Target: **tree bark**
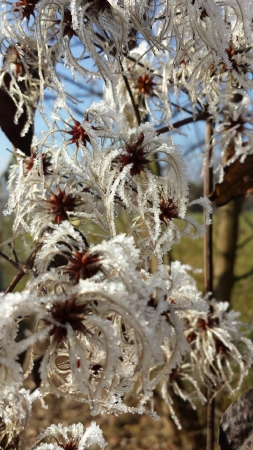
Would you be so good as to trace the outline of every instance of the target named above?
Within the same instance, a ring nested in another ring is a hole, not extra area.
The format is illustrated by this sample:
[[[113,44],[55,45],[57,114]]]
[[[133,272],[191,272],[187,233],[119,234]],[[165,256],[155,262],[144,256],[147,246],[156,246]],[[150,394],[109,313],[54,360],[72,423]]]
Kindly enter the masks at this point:
[[[241,209],[242,209],[243,199],[237,199],[220,208],[219,212],[217,230],[215,238],[216,248],[216,254],[214,268],[214,297],[219,301],[224,301],[231,302],[231,295],[234,282],[234,270],[239,227],[239,220]]]

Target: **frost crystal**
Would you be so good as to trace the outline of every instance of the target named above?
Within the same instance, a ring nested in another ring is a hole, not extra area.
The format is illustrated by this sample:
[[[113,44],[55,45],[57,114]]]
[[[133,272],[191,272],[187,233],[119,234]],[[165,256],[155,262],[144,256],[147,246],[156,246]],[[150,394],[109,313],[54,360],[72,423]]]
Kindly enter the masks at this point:
[[[98,445],[101,450],[105,448],[107,444],[104,439],[102,432],[99,426],[93,421],[90,426],[85,430],[81,423],[74,424],[64,428],[61,424],[57,425],[52,425],[45,430],[38,438],[35,445],[34,449],[47,450],[56,450],[64,448],[72,449],[81,450],[89,448],[94,444]]]
[[[50,393],[89,404],[92,414],[131,412],[155,414],[152,408],[153,391],[161,385],[162,395],[174,418],[172,392],[195,407],[195,399],[205,402],[204,388],[233,390],[234,366],[238,368],[238,388],[252,363],[253,351],[251,341],[244,336],[236,314],[224,304],[203,300],[190,274],[190,268],[176,261],[166,267],[167,252],[184,237],[194,239],[204,235],[212,210],[209,200],[203,197],[190,201],[183,150],[174,144],[173,135],[183,126],[201,120],[212,122],[213,133],[207,147],[219,147],[221,156],[212,160],[222,176],[224,163],[229,164],[239,158],[241,162],[253,151],[251,97],[247,91],[253,87],[252,0],[174,0],[170,2],[126,0],[23,0],[1,2],[0,23],[0,48],[2,59],[0,74],[0,126],[13,145],[16,162],[12,165],[8,181],[9,197],[5,213],[14,215],[13,234],[7,254],[0,254],[20,271],[1,298],[0,335],[0,383],[1,447],[16,448],[35,397],[43,397]],[[67,427],[52,425],[37,439],[37,448],[74,450],[87,448],[96,443],[103,450],[106,444],[99,429],[94,422],[85,432],[80,423]],[[83,110],[81,89],[100,94],[100,100]],[[26,259],[19,261],[14,246],[18,237],[32,250]],[[34,117],[37,109],[46,125],[41,135],[34,136]],[[196,204],[205,211],[204,224],[200,224],[189,212]],[[30,374],[39,386],[32,394],[21,387]],[[31,275],[22,293],[12,293],[18,279]],[[21,355],[27,352],[28,367],[23,368]],[[46,105],[48,94],[53,102],[49,114]],[[79,88],[78,95],[73,95],[72,86]]]

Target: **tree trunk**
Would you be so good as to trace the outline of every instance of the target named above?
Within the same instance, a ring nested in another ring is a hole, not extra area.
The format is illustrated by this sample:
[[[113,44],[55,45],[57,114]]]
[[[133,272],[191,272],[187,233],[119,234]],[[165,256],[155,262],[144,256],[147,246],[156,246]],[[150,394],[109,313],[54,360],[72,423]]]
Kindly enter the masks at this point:
[[[219,209],[219,212],[217,228],[215,239],[216,254],[214,266],[214,297],[219,301],[231,301],[231,294],[234,282],[234,268],[236,255],[236,251],[239,227],[239,218],[243,202],[243,199],[237,199],[232,201]]]

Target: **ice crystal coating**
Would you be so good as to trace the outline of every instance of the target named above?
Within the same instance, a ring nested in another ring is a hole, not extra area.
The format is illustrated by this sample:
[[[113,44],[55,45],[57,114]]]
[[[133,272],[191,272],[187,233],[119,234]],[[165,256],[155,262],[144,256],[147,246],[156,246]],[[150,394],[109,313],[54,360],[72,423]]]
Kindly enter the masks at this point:
[[[189,350],[189,345],[184,336],[182,312],[190,310],[205,311],[207,306],[189,280],[186,267],[173,262],[171,274],[163,267],[154,275],[136,269],[140,259],[139,252],[134,245],[133,240],[121,234],[111,240],[92,247],[89,251],[96,256],[95,266],[99,257],[99,269],[83,277],[76,279],[64,267],[68,267],[67,256],[71,251],[71,245],[59,244],[66,265],[51,268],[44,273],[45,267],[38,265],[38,271],[42,270],[22,294],[7,294],[3,299],[3,335],[1,341],[2,350],[8,357],[7,368],[17,365],[16,357],[24,351],[32,346],[31,371],[33,366],[33,358],[39,357],[38,348],[42,345],[43,350],[40,367],[41,391],[43,395],[49,392],[56,393],[88,403],[94,415],[104,411],[118,412],[127,411],[143,413],[147,402],[152,396],[153,390],[161,380],[165,380],[172,370],[179,366],[183,357]],[[18,318],[20,323],[30,316],[36,325],[32,333],[15,343],[15,339],[18,329],[12,336],[13,325]],[[134,407],[128,406],[124,396],[131,393],[137,381],[139,385],[138,404]],[[43,259],[48,261],[50,266],[57,253],[44,250],[42,250]],[[52,240],[58,241],[57,231],[49,235],[50,248],[53,248]],[[68,242],[84,242],[77,232],[75,241],[73,232]],[[160,369],[154,378],[153,370],[156,365]],[[22,377],[22,371],[20,366],[20,381]]]
[[[55,223],[59,225],[77,218],[83,223],[92,223],[100,228],[105,237],[112,238],[116,233],[116,222],[119,212],[125,209],[128,215],[131,233],[136,235],[142,248],[143,259],[151,257],[153,253],[159,258],[184,236],[195,238],[204,234],[205,226],[198,224],[194,218],[186,215],[187,208],[197,202],[207,210],[207,221],[211,209],[208,200],[199,199],[189,204],[188,191],[185,173],[186,169],[180,150],[173,143],[171,138],[158,135],[151,124],[145,123],[136,128],[124,129],[124,117],[116,113],[103,102],[92,105],[87,111],[87,117],[82,124],[82,128],[87,134],[87,140],[77,139],[76,157],[71,159],[68,152],[68,143],[65,139],[67,131],[63,130],[63,147],[56,151],[57,156],[52,156],[46,152],[37,155],[37,164],[30,165],[27,172],[27,162],[20,158],[19,166],[13,167],[9,183],[11,194],[7,212],[15,211],[16,215],[14,226],[15,231],[29,232],[37,239],[42,239],[43,233],[49,233]],[[151,163],[161,165],[162,169],[160,176],[155,175],[150,167]],[[181,231],[174,219],[184,222],[184,227]],[[21,176],[25,171],[25,177]]]
[[[251,340],[244,336],[245,332],[241,331],[242,324],[237,318],[241,315],[233,310],[228,311],[229,305],[227,302],[220,302],[210,301],[210,313],[197,315],[194,312],[186,315],[186,319],[188,323],[186,335],[187,339],[191,346],[191,358],[192,364],[198,372],[198,376],[204,385],[213,386],[217,386],[217,389],[225,389],[233,393],[233,387],[232,382],[236,381],[236,388],[240,387],[244,378],[248,372],[248,368],[252,365],[253,352],[253,348]],[[233,366],[237,366],[239,373],[236,377]]]
[[[31,394],[28,390],[21,388],[17,383],[7,386],[1,390],[0,407],[0,444],[2,448],[14,448],[18,447],[20,438],[28,423],[30,417],[32,405],[35,400],[41,396],[37,389]]]
[[[64,428],[61,424],[57,425],[52,425],[47,428],[38,438],[34,447],[35,449],[44,450],[56,450],[64,448],[64,449],[83,450],[89,448],[94,444],[98,445],[101,450],[104,450],[107,444],[104,439],[102,432],[99,426],[93,421],[90,426],[85,430],[81,423],[74,424]]]
[[[17,237],[32,245],[32,254],[24,261],[11,261],[24,274],[31,274],[31,279],[22,293],[1,294],[0,338],[0,384],[1,446],[17,446],[34,398],[52,393],[88,403],[93,414],[131,412],[155,414],[150,407],[155,387],[162,385],[162,395],[175,418],[171,390],[194,407],[196,398],[204,403],[203,387],[212,387],[216,392],[224,387],[231,391],[235,365],[240,368],[237,383],[239,387],[252,362],[253,352],[251,341],[244,336],[236,315],[226,304],[204,301],[189,274],[189,267],[174,261],[168,268],[162,263],[166,253],[183,237],[196,238],[203,235],[210,221],[211,205],[206,197],[189,201],[186,167],[181,149],[174,145],[172,135],[179,127],[196,120],[213,119],[213,134],[209,145],[221,147],[221,159],[216,163],[222,174],[222,165],[252,153],[252,114],[248,89],[252,89],[252,32],[253,0],[176,0],[172,2],[124,0],[118,2],[114,0],[20,0],[1,3],[0,21],[2,66],[0,72],[1,127],[14,146],[17,163],[13,164],[8,183],[10,194],[5,214],[14,214],[12,245]],[[67,427],[51,425],[39,438],[36,445],[40,449],[83,449],[97,443],[103,450],[106,444],[99,429],[94,422],[85,432],[80,423]],[[104,87],[104,100],[87,107],[81,118],[75,113],[80,100],[71,94],[66,79],[79,88],[97,78]],[[40,389],[31,394],[22,388],[23,381],[37,366]],[[205,210],[205,222],[202,226],[188,212],[196,203]],[[34,116],[37,108],[47,128],[34,138]],[[30,350],[29,368],[24,372],[19,355]],[[48,117],[45,99],[49,92],[53,99],[53,107]],[[21,327],[29,318],[33,325],[28,332],[21,334]],[[171,123],[171,118],[179,113],[185,118]],[[152,259],[158,267],[154,274],[150,269]],[[187,98],[188,108],[181,107],[181,100]],[[131,395],[135,395],[135,406],[129,406]],[[124,221],[127,225],[122,233],[121,226]]]

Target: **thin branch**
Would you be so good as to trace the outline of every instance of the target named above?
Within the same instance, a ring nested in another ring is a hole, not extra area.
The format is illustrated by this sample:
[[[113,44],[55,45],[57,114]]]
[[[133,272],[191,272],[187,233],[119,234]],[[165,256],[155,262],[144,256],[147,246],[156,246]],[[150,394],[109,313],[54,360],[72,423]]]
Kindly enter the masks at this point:
[[[9,257],[2,252],[0,250],[0,256],[1,256],[10,263],[16,268],[18,269],[20,268],[20,264],[18,262],[14,261]]]
[[[21,269],[14,278],[8,287],[5,291],[5,295],[6,294],[13,291],[16,286],[23,277],[24,277],[25,273],[23,270],[24,269]]]
[[[245,215],[244,218],[245,222],[249,225],[252,230],[253,227],[253,222],[249,219],[247,215]]]
[[[242,248],[247,244],[253,239],[253,235],[251,236],[250,236],[246,238],[239,244],[238,244],[236,248],[237,248],[237,250]]]
[[[171,105],[177,108],[181,111],[187,112],[186,113],[191,115],[193,114],[192,111],[189,110],[181,106],[176,103],[172,102],[170,102]]]
[[[146,65],[142,63],[134,58],[124,53],[123,52],[124,57],[132,62],[133,62],[137,65],[151,73],[155,74],[157,77],[162,78],[164,77],[160,74],[155,72],[157,71],[156,70],[152,69]]]
[[[158,135],[165,133],[169,131],[173,131],[173,129],[182,127],[183,126],[194,122],[201,121],[205,121],[210,118],[210,114],[207,112],[202,112],[200,113],[194,117],[193,116],[183,119],[172,124],[161,128],[156,131]]]
[[[119,61],[120,66],[122,71],[121,75],[122,75],[126,88],[130,97],[135,114],[138,125],[140,126],[141,122],[141,119],[139,109],[137,104],[135,103],[132,91],[127,78],[123,73],[123,67],[121,63],[121,61]]]
[[[186,148],[188,149],[182,152],[184,153],[182,153],[184,157],[187,157],[190,153],[192,157],[192,155],[194,152],[195,151],[201,149],[199,148],[203,148],[204,144],[204,140],[200,142],[196,142],[188,148]]]
[[[19,260],[16,252],[14,248],[13,247],[12,252],[14,256],[16,264],[17,263],[19,263]],[[9,244],[9,245],[11,249],[11,244]]]
[[[206,124],[206,145],[204,173],[204,196],[208,197],[213,190],[213,169],[211,164],[212,156],[212,147],[213,121],[210,117]],[[205,255],[204,256],[205,278],[205,290],[206,294],[213,293],[213,251],[212,228],[212,223],[207,228],[204,238]]]
[[[19,282],[26,274],[30,273],[30,272],[33,267],[35,258],[38,251],[41,246],[41,244],[37,244],[37,246],[28,257],[24,263],[19,263],[18,266],[20,269],[19,271],[10,284],[6,290],[5,293],[6,294],[13,291],[13,290]]]
[[[253,269],[252,269],[247,272],[239,276],[234,276],[234,282],[240,281],[241,280],[247,278],[253,274]]]
[[[205,290],[206,294],[212,295],[213,291],[213,229],[212,224],[206,226],[207,227],[204,239],[204,263],[205,285]],[[206,149],[205,156],[204,179],[204,195],[207,196],[213,191],[213,169],[211,164],[212,156],[212,145],[213,125],[213,121],[210,116],[206,122]],[[213,395],[213,389],[210,387],[207,394],[208,403],[207,404],[207,429],[206,450],[214,450],[215,434],[215,425],[214,421],[215,411],[215,401]]]
[[[102,97],[103,93],[102,91],[97,91],[93,88],[94,82],[89,85],[90,84],[85,85],[85,84],[79,81],[75,82],[68,74],[62,74],[60,71],[56,74],[58,75],[63,79],[76,87],[86,91],[90,95],[96,95]],[[52,98],[54,98],[53,95]],[[96,84],[96,81],[95,82]]]

